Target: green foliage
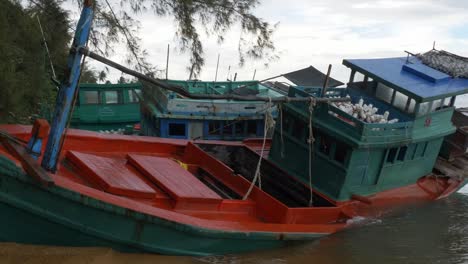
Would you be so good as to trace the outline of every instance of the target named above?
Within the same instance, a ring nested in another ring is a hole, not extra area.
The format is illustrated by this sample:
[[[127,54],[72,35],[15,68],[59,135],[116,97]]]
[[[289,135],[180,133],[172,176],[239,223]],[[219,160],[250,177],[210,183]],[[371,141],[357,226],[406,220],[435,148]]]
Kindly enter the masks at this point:
[[[49,101],[53,96],[53,86],[50,85],[45,67],[47,60],[41,42],[41,35],[38,29],[37,22],[30,17],[26,15],[21,6],[17,2],[4,1],[0,1],[0,95],[0,122],[20,122],[24,123],[28,122],[29,116],[37,112],[40,107],[40,102]]]
[[[242,33],[238,43],[239,59],[240,65],[244,65],[246,57],[257,59],[264,59],[268,62],[277,59],[273,42],[271,38],[274,31],[274,27],[253,14],[253,9],[259,5],[259,0],[129,0],[118,0],[119,8],[117,12],[108,0],[96,1],[95,26],[91,36],[91,43],[93,47],[105,55],[111,54],[113,44],[124,41],[128,49],[127,63],[134,66],[137,70],[147,73],[157,73],[156,69],[146,60],[147,52],[140,47],[140,40],[136,35],[140,24],[132,16],[149,10],[160,16],[172,16],[177,27],[176,36],[179,41],[181,50],[190,52],[190,62],[187,68],[196,77],[201,71],[204,64],[204,50],[197,27],[201,27],[209,35],[215,35],[220,43],[224,41],[224,35],[233,25],[237,24],[241,25]]]

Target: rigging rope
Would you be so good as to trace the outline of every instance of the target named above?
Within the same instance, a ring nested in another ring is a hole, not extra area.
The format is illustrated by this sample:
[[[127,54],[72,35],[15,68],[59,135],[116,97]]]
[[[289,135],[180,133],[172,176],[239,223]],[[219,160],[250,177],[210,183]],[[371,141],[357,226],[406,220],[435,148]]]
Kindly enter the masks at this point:
[[[309,136],[307,141],[309,145],[309,164],[308,168],[309,180],[310,198],[309,203],[309,207],[313,206],[313,196],[312,177],[312,165],[313,151],[313,147],[315,139],[313,135],[312,117],[314,108],[316,104],[316,103],[313,97],[310,97],[309,112]]]
[[[267,135],[269,130],[273,127],[274,127],[274,120],[272,116],[272,109],[273,105],[271,99],[271,97],[269,97],[268,109],[265,112],[264,130],[264,134],[262,146],[259,159],[254,176],[254,177],[248,190],[242,199],[242,200],[246,200],[250,194],[258,179],[259,183],[259,187],[261,190],[261,177],[260,173],[261,169],[261,165],[263,158]]]

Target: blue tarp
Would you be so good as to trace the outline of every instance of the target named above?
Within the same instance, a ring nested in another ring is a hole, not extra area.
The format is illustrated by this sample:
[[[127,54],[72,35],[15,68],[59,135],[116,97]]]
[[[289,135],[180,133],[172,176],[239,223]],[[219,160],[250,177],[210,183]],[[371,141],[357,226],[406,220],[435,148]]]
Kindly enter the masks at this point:
[[[464,78],[453,78],[424,64],[417,57],[410,57],[408,62],[405,56],[400,58],[364,59],[343,60],[343,64],[364,74],[411,97],[420,102],[429,101],[439,98],[468,93],[468,79]]]

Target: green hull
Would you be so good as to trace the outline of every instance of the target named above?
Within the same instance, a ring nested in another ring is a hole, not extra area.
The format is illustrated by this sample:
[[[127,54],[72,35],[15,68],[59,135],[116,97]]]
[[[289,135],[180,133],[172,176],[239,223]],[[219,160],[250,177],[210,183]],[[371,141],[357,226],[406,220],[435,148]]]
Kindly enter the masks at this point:
[[[146,252],[176,255],[213,255],[242,252],[283,246],[289,241],[279,240],[278,234],[257,232],[233,232],[205,229],[178,223],[140,213],[97,200],[56,186],[47,188],[39,186],[26,175],[11,170],[7,171],[8,166],[0,165],[0,208],[2,215],[0,222],[0,241],[33,244],[71,246],[87,246],[110,247],[120,251],[131,252]],[[324,234],[292,235],[289,239],[312,240]]]

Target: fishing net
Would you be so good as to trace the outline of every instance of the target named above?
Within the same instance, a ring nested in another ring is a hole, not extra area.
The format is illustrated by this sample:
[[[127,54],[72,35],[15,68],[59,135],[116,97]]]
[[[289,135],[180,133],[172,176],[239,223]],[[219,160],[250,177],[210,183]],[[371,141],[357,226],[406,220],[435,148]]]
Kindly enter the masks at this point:
[[[450,75],[455,78],[459,77],[462,78],[468,78],[468,58],[463,57],[441,50],[440,51],[436,50],[431,50],[431,51],[421,54],[416,55],[424,64]]]

